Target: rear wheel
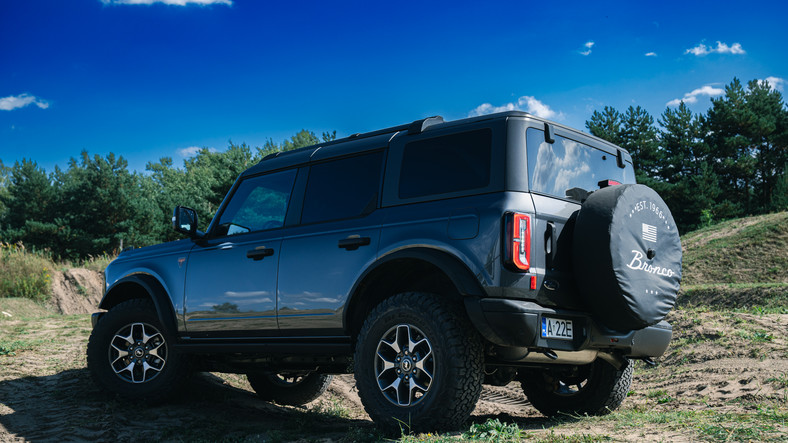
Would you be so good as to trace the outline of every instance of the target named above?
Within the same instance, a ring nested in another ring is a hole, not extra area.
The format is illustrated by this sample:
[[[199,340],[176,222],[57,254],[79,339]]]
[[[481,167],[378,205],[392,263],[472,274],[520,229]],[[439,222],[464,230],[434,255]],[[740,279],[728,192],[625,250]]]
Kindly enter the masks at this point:
[[[304,372],[287,372],[283,373],[255,372],[246,374],[250,384],[260,398],[267,401],[273,401],[279,404],[288,405],[302,405],[310,402],[321,396],[326,390],[333,379],[333,375]]]
[[[480,395],[483,375],[483,358],[481,341],[462,311],[442,296],[422,293],[403,293],[385,300],[370,313],[359,334],[355,355],[355,374],[359,394],[366,411],[379,427],[389,430],[425,431],[457,428],[469,417]]]
[[[547,416],[554,416],[560,412],[570,414],[604,415],[618,408],[625,398],[632,382],[633,365],[629,362],[624,369],[618,370],[605,361],[599,359],[589,365],[521,371],[520,377],[522,389],[534,407]]]

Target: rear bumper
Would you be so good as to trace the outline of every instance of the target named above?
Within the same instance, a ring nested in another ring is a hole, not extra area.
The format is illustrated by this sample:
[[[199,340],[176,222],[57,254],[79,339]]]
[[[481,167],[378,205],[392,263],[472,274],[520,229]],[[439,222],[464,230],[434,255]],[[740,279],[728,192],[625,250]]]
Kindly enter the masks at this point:
[[[594,351],[617,354],[629,358],[660,357],[666,350],[672,337],[672,326],[665,321],[643,329],[626,332],[612,331],[596,323],[587,313],[543,307],[535,303],[519,300],[488,298],[465,298],[465,304],[469,317],[482,336],[494,344],[505,347],[524,348],[535,350],[566,351]],[[574,339],[566,340],[540,337],[542,316],[572,320],[574,328]]]

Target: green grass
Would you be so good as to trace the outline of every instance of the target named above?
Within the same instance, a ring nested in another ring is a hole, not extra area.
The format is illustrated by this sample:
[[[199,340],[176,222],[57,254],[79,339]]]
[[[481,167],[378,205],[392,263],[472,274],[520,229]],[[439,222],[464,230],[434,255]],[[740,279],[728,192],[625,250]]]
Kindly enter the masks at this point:
[[[684,283],[690,285],[724,283],[788,283],[788,224],[788,212],[731,220],[686,234],[681,238],[686,250],[683,257]]]
[[[10,244],[0,243],[0,297],[18,297],[27,298],[38,301],[44,301],[49,298],[51,291],[51,274],[55,268],[55,264],[43,255],[29,252],[20,244]]]
[[[11,340],[4,338],[0,338],[0,357],[5,356],[16,356],[17,351],[32,350],[44,343],[44,340],[19,339]]]

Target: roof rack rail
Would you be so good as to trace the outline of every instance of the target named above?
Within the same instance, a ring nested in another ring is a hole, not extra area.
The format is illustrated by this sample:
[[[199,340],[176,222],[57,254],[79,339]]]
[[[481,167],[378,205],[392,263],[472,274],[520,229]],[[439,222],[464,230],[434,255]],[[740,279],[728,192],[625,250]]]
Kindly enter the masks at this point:
[[[355,133],[343,138],[313,145],[286,152],[280,151],[266,155],[261,161],[298,151],[319,146],[323,147],[350,140],[357,140],[400,131],[408,131],[408,134],[418,134],[424,131],[430,126],[444,122],[443,116],[434,116],[418,120],[410,123],[364,133]]]
[[[408,134],[419,134],[421,133],[430,126],[444,122],[443,116],[434,116],[423,119],[415,121],[408,126]]]

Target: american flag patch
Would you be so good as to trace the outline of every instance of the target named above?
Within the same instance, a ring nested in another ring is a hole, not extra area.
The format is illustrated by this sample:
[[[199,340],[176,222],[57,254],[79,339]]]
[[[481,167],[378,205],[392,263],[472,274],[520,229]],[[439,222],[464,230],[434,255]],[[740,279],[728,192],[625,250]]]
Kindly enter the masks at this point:
[[[644,241],[656,243],[657,241],[657,227],[643,223],[642,226],[642,237]]]

